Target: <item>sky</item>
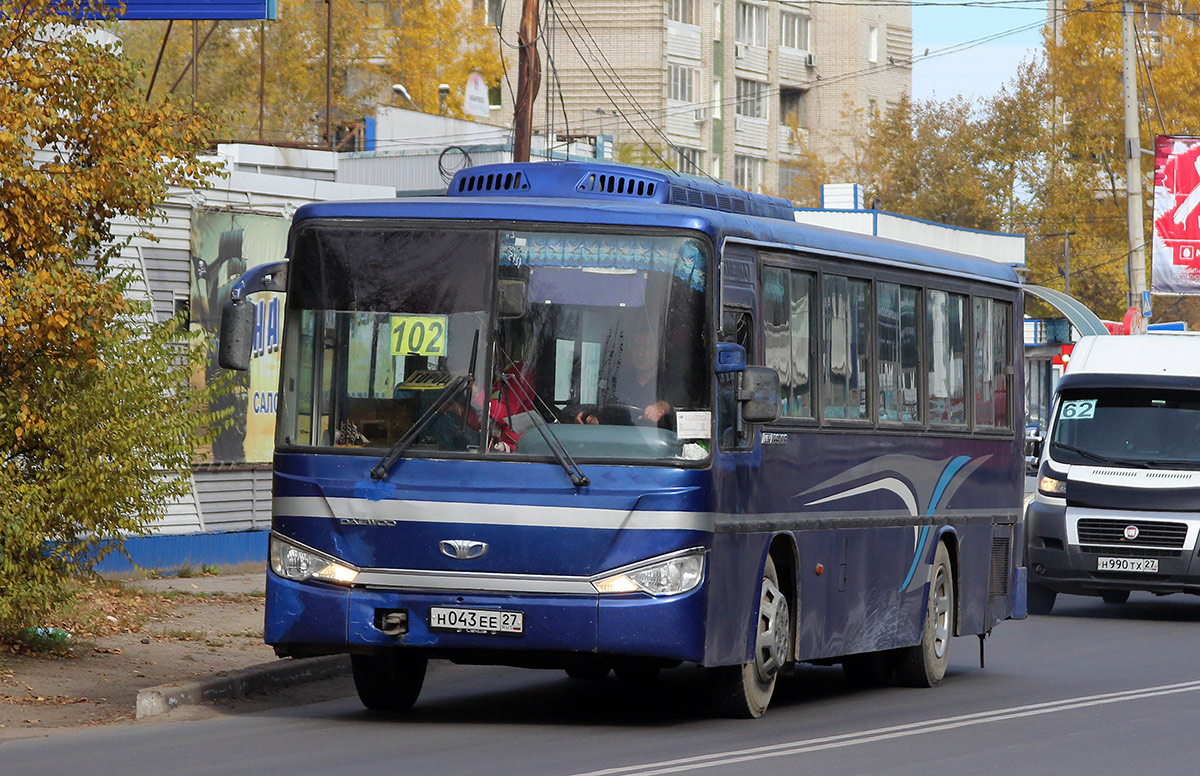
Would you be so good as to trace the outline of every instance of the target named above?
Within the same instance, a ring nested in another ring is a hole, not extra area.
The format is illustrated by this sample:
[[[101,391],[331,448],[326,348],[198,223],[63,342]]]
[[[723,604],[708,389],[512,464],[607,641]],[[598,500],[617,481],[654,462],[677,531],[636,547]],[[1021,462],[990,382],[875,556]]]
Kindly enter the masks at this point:
[[[1013,77],[1021,60],[1040,46],[1040,25],[1046,18],[1045,0],[977,0],[969,7],[963,1],[933,3],[914,0],[913,12],[914,42],[913,99],[950,99],[961,93],[965,98],[989,97]],[[949,48],[962,49],[956,53],[936,55],[938,51]],[[931,56],[923,59],[926,48]]]

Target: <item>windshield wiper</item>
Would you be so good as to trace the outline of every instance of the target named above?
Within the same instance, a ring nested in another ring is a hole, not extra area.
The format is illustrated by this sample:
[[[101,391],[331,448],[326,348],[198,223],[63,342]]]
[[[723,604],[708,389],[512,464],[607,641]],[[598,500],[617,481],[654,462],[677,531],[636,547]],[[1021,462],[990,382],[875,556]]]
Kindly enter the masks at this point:
[[[397,441],[384,458],[371,469],[371,476],[375,479],[385,479],[389,469],[418,436],[472,380],[471,375],[457,375],[439,392],[430,408],[423,413],[403,436]]]
[[[1055,447],[1072,452],[1094,462],[1106,465],[1117,465],[1122,464],[1145,468],[1147,468],[1146,462],[1133,459],[1113,458],[1086,450],[1064,443],[1056,441],[1052,441],[1052,447]]]
[[[534,396],[529,396],[527,391],[520,384],[515,375],[503,374],[500,376],[501,390],[516,394],[524,404],[533,408],[529,413],[536,428],[554,457],[567,474],[575,487],[581,488],[590,485],[590,479],[583,475],[577,464],[566,450],[550,425],[545,421],[535,403],[535,399],[546,405],[534,391]]]

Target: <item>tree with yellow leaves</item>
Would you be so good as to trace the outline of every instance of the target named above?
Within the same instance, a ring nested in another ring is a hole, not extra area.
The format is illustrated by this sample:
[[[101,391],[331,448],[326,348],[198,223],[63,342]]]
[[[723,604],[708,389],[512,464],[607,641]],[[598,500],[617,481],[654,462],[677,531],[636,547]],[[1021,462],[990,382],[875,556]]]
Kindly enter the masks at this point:
[[[411,105],[398,99],[391,89],[393,83],[403,83],[419,110],[434,113],[440,112],[438,85],[445,82],[451,87],[445,112],[462,118],[463,88],[470,73],[478,70],[488,84],[498,84],[503,73],[497,36],[471,0],[397,0],[387,3],[358,0],[332,0],[332,125],[346,127],[372,115],[379,104]],[[196,101],[216,116],[218,138],[231,141],[260,140],[259,126],[261,106],[261,140],[319,145],[324,139],[326,84],[326,15],[330,6],[310,0],[279,0],[276,20],[206,22],[200,37],[206,41],[198,57]],[[128,21],[115,25],[130,58],[147,64],[157,62],[164,38],[167,42],[153,87],[150,81],[154,68],[143,67],[137,89],[155,101],[170,93],[191,99],[191,36],[174,27],[169,38],[167,22]],[[260,72],[264,74],[260,106]]]
[[[186,487],[194,446],[214,420],[208,409],[209,391],[190,391],[186,380],[202,354],[181,345],[175,323],[155,323],[147,308],[125,297],[128,279],[117,264],[123,241],[114,234],[114,219],[149,225],[171,186],[197,187],[215,170],[195,157],[205,144],[206,121],[170,102],[148,105],[133,93],[134,71],[93,22],[71,21],[71,14],[102,13],[101,5],[72,7],[58,0],[0,0],[0,395],[0,633],[31,625],[67,593],[70,574],[87,570],[115,537],[143,532]]]

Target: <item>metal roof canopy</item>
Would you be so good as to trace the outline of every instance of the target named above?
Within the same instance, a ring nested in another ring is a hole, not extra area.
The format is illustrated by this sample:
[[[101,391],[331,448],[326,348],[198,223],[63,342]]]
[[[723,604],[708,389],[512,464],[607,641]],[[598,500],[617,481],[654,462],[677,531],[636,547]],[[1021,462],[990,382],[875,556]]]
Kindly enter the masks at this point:
[[[1078,300],[1060,291],[1046,287],[1027,285],[1023,287],[1025,292],[1045,301],[1063,313],[1071,324],[1084,336],[1093,335],[1108,335],[1109,331],[1098,317],[1088,307]]]

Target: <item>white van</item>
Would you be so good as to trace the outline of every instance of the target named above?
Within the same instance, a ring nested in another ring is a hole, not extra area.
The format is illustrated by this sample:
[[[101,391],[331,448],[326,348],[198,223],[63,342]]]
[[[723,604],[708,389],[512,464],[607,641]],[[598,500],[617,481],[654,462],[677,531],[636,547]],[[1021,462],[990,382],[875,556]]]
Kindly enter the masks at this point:
[[[1200,593],[1200,560],[1197,556],[1197,539],[1200,534],[1200,336],[1181,334],[1149,334],[1145,335],[1084,337],[1075,345],[1066,370],[1057,387],[1052,415],[1039,460],[1037,489],[1026,515],[1026,565],[1028,569],[1028,609],[1033,614],[1049,614],[1058,593],[1097,595],[1112,604],[1124,603],[1133,589],[1162,594],[1179,592]]]

